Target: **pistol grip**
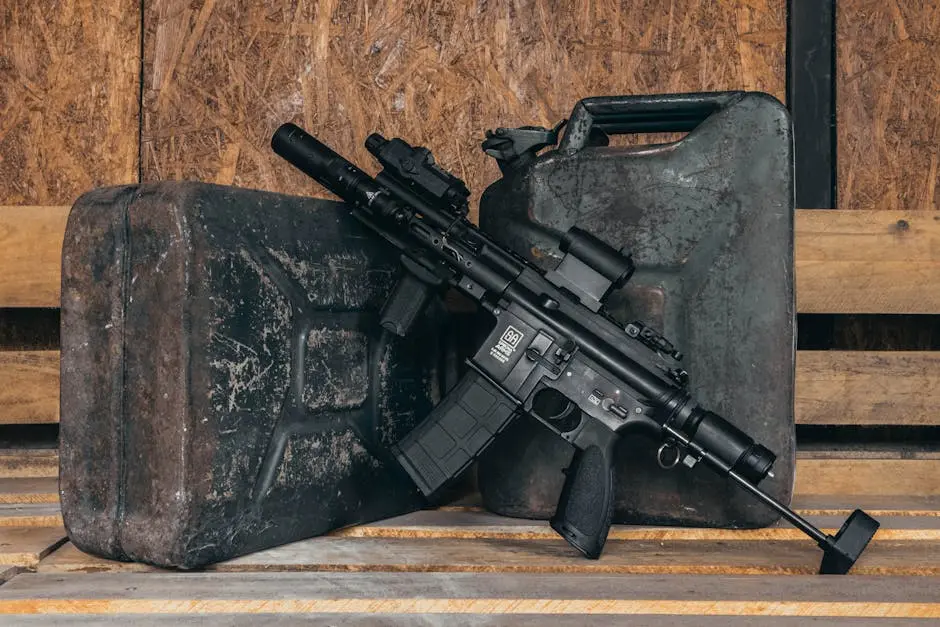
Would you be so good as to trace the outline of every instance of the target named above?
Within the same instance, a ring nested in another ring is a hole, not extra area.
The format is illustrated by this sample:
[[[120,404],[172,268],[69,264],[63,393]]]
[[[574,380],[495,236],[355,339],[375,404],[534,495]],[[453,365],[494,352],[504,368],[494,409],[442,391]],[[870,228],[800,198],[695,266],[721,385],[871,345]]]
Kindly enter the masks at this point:
[[[425,420],[393,448],[393,453],[425,496],[429,496],[450,480],[460,475],[508,424],[516,411],[516,404],[477,372],[471,369]]]
[[[599,558],[607,538],[612,519],[614,486],[613,455],[616,438],[612,432],[609,437],[601,436],[585,448],[576,450],[570,466],[566,470],[566,478],[555,514],[550,521],[550,526],[575,548],[591,559]]]

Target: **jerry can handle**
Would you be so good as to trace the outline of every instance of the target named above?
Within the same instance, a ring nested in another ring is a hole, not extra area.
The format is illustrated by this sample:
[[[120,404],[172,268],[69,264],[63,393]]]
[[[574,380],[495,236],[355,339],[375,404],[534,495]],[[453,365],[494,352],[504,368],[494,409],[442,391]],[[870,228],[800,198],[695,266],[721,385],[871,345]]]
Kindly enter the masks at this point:
[[[691,131],[709,116],[741,98],[745,93],[741,91],[725,91],[680,94],[628,95],[584,98],[575,105],[559,146],[560,151],[576,152],[587,146],[591,129],[598,129],[609,135],[616,134],[659,132],[684,132]]]

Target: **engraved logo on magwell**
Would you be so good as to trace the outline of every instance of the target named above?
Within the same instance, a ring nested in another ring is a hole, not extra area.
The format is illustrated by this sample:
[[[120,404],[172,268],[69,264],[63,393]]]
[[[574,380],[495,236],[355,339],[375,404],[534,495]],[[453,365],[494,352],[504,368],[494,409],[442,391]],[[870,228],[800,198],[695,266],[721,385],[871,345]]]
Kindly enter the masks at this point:
[[[490,355],[500,363],[506,363],[509,359],[525,335],[510,324],[502,334],[495,346],[491,348]]]

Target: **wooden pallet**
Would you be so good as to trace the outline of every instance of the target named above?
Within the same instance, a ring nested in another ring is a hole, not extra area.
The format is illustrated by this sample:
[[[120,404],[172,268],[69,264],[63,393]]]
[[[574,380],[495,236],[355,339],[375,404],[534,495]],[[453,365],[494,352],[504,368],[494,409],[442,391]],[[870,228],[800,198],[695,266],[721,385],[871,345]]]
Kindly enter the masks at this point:
[[[54,511],[55,479],[0,479],[0,560],[0,614],[67,615],[69,621],[159,624],[197,613],[222,624],[251,624],[261,613],[358,624],[411,624],[421,615],[422,624],[439,625],[470,621],[474,624],[536,624],[550,619],[554,624],[610,624],[617,616],[642,615],[645,624],[681,625],[722,624],[759,620],[762,625],[786,625],[791,617],[848,620],[860,618],[940,618],[940,601],[934,576],[940,575],[940,497],[803,497],[794,504],[799,513],[830,532],[854,506],[861,505],[879,517],[883,526],[851,576],[827,578],[824,586],[814,574],[821,554],[804,536],[783,525],[750,531],[614,526],[605,553],[599,561],[583,560],[544,523],[494,516],[471,504],[417,512],[248,555],[215,565],[199,573],[175,572],[135,563],[116,562],[84,554],[70,543]]]
[[[0,576],[14,579],[0,588],[0,613],[82,614],[89,620],[123,621],[140,614],[204,613],[227,623],[250,622],[255,612],[302,614],[328,620],[407,624],[418,613],[432,625],[453,621],[456,615],[481,622],[558,620],[584,625],[592,613],[606,613],[596,624],[608,624],[611,615],[643,614],[650,622],[662,614],[663,624],[698,624],[703,587],[716,590],[706,609],[725,621],[761,617],[765,624],[786,624],[791,615],[849,621],[861,617],[940,617],[938,598],[927,593],[940,569],[940,454],[933,452],[880,452],[798,451],[795,507],[814,523],[832,531],[855,505],[867,508],[885,525],[848,580],[813,587],[820,552],[804,536],[784,525],[751,531],[616,526],[601,561],[582,560],[543,523],[497,517],[472,506],[420,512],[241,557],[193,574],[172,573],[144,565],[114,562],[84,554],[68,542],[57,507],[55,450],[0,451]],[[940,312],[940,285],[927,280],[940,268],[940,221],[931,213],[798,211],[796,225],[797,297],[800,312]],[[940,356],[933,352],[799,351],[797,361],[797,420],[802,425],[940,425]],[[66,207],[0,213],[0,262],[34,272],[0,275],[0,302],[13,306],[56,306],[59,257]],[[58,354],[54,351],[0,352],[0,377],[17,382],[0,396],[5,423],[57,422]],[[688,589],[701,593],[690,601]],[[290,588],[286,596],[272,591]]]

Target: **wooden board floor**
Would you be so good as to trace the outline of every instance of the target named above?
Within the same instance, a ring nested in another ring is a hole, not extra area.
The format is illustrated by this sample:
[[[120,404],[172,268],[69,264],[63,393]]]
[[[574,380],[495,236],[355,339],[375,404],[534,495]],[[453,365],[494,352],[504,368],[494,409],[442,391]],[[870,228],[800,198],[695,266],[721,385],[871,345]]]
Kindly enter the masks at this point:
[[[812,542],[783,523],[757,531],[615,525],[601,560],[583,560],[542,521],[507,518],[488,513],[472,501],[353,527],[216,564],[200,572],[181,572],[103,559],[83,553],[67,540],[58,510],[55,478],[4,478],[0,480],[0,622],[4,624],[125,624],[162,625],[199,615],[199,624],[264,624],[468,625],[802,625],[811,619],[837,625],[879,625],[919,619],[940,621],[940,497],[806,495],[794,501],[794,509],[831,533],[854,506],[862,507],[878,517],[883,526],[850,577],[815,576],[821,554]]]

